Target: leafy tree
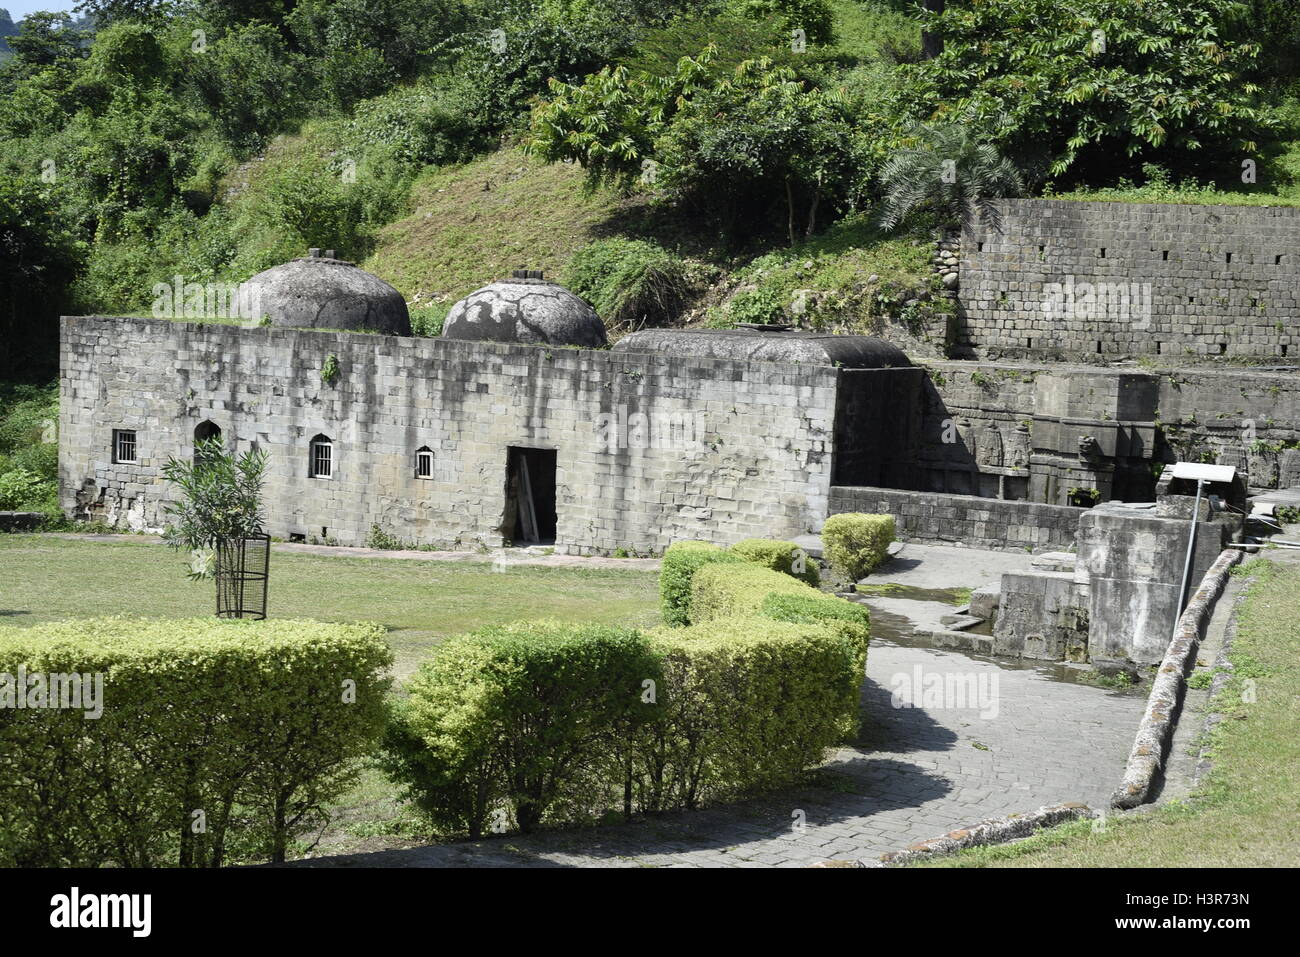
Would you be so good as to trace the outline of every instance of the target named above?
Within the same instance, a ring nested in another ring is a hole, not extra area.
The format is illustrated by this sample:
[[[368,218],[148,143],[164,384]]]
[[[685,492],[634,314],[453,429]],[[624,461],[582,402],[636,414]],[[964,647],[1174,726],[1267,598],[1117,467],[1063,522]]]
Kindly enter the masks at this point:
[[[788,239],[813,233],[823,202],[845,198],[858,174],[857,142],[846,100],[838,91],[826,91],[797,78],[793,70],[762,59],[744,62],[733,71],[718,71],[713,65],[713,47],[697,58],[683,57],[672,75],[660,76],[619,67],[604,69],[580,85],[552,84],[554,99],[535,110],[530,150],[548,160],[579,161],[593,182],[604,181],[622,188],[653,187],[678,206],[704,209],[725,235],[735,237],[749,220],[761,222],[772,205],[784,207]]]
[[[35,374],[43,377],[56,360],[57,317],[67,302],[67,290],[84,256],[84,247],[72,238],[67,223],[62,220],[47,188],[30,176],[20,177],[0,172],[0,378],[9,379]]]
[[[903,68],[918,117],[935,119],[972,114],[984,122],[1006,115],[997,141],[1025,163],[1033,158],[1039,176],[1113,169],[1116,157],[1131,157],[1136,164],[1158,153],[1200,158],[1205,166],[1253,149],[1266,120],[1254,101],[1257,86],[1243,77],[1257,57],[1258,45],[1234,38],[1233,24],[1245,7],[1234,0],[1076,0],[983,0],[977,3],[951,3],[940,13],[924,13],[924,28],[943,40],[943,52],[919,65]]]
[[[808,44],[827,44],[834,40],[833,17],[830,5],[824,0],[729,0],[728,8],[747,18],[776,23],[781,41],[790,42],[792,30],[802,30]]]
[[[7,40],[9,47],[15,54],[15,66],[33,67],[51,65],[62,61],[79,59],[85,55],[82,46],[83,34],[72,27],[72,17],[65,13],[35,12],[26,16],[18,26],[18,32]]]
[[[255,148],[274,131],[281,129],[301,108],[302,62],[290,54],[279,32],[269,24],[253,23],[234,27],[211,43],[203,56],[195,57],[189,77],[206,112],[212,116],[224,136],[238,148]]]
[[[879,219],[883,229],[894,230],[904,219],[921,209],[928,208],[946,222],[959,222],[968,227],[979,214],[995,216],[994,198],[1018,193],[1024,187],[1020,175],[1013,164],[999,153],[996,147],[982,137],[970,123],[958,121],[934,126],[914,125],[910,134],[915,145],[898,151],[885,162],[878,176],[884,190]]]

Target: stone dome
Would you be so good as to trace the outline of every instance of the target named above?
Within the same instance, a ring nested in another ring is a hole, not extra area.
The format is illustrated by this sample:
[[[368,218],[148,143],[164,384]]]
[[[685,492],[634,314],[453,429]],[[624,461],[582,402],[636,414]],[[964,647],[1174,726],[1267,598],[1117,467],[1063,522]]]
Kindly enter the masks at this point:
[[[467,340],[541,344],[602,348],[608,345],[604,325],[590,304],[559,284],[543,279],[541,270],[516,270],[511,278],[495,282],[472,293],[454,305],[447,316],[442,333],[443,337]]]
[[[272,326],[281,327],[354,330],[406,336],[411,335],[410,317],[404,297],[391,285],[350,262],[335,258],[331,249],[322,256],[319,249],[311,249],[307,257],[292,260],[259,273],[247,280],[241,291],[242,309],[250,320],[268,317]]]

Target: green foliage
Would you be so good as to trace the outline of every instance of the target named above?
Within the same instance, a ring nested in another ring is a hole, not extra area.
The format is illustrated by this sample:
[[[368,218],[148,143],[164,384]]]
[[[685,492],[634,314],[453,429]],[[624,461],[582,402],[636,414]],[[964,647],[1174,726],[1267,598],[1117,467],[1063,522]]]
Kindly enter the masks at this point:
[[[190,78],[197,95],[225,139],[240,149],[255,148],[263,143],[269,132],[281,129],[303,109],[306,91],[303,87],[304,75],[300,61],[291,55],[279,30],[267,23],[255,22],[236,26],[214,40],[202,54],[192,57]]]
[[[382,526],[377,523],[373,523],[366,540],[367,547],[379,550],[397,550],[403,548],[403,543],[389,532]]]
[[[792,30],[803,29],[808,44],[827,44],[834,40],[831,7],[825,0],[729,0],[727,7],[738,14],[748,18],[772,23],[776,28],[777,37],[784,42],[790,42]]]
[[[821,534],[827,560],[837,569],[855,581],[863,578],[887,559],[889,544],[895,540],[896,532],[894,516],[857,513],[841,513],[827,518]]]
[[[24,510],[41,498],[44,491],[44,485],[40,477],[22,468],[16,468],[0,473],[0,511],[17,510]]]
[[[816,589],[790,576],[756,564],[745,562],[741,564],[712,565],[700,568],[692,578],[688,620],[694,624],[717,620],[724,620],[755,614],[767,596],[772,593],[816,597],[819,593]]]
[[[409,701],[393,706],[382,765],[438,828],[480,835],[489,825],[498,832],[515,823],[525,832],[541,823],[594,820],[621,804],[624,813],[690,808],[792,783],[856,722],[858,688],[862,680],[861,647],[835,628],[779,622],[751,616],[678,629],[660,628],[646,639],[632,631],[520,623],[447,640],[409,683]]]
[[[645,325],[662,325],[676,319],[687,298],[689,287],[684,264],[674,255],[655,243],[643,240],[612,238],[595,241],[576,253],[570,262],[566,278],[567,287],[589,301],[607,326],[639,327]]]
[[[0,377],[8,378],[20,370],[25,374],[46,372],[56,361],[57,317],[67,298],[67,288],[84,254],[84,248],[71,237],[49,190],[40,188],[28,178],[10,175],[0,168]]]
[[[858,689],[862,680],[855,651],[838,635],[817,626],[782,623],[756,616],[700,623],[683,629],[661,628],[650,633],[650,646],[664,660],[660,699],[664,713],[658,724],[649,726],[637,745],[637,763],[642,770],[641,805],[650,811],[678,807],[692,808],[794,783],[800,773],[823,762],[826,749],[840,741],[849,726],[856,723]]]
[[[672,74],[634,73],[621,66],[606,68],[577,85],[552,82],[552,99],[535,110],[529,150],[549,161],[579,161],[593,183],[604,182],[626,189],[652,187],[677,207],[697,209],[712,219],[722,236],[734,238],[755,224],[770,226],[772,208],[784,208],[787,238],[793,243],[797,232],[811,236],[823,203],[830,205],[846,200],[858,175],[862,150],[845,97],[837,90],[824,90],[799,79],[795,71],[766,58],[744,61],[732,71],[719,68],[716,47],[710,46],[697,57],[682,57]]]
[[[344,136],[347,147],[356,155],[362,155],[376,146],[387,147],[385,155],[399,163],[417,165],[465,162],[493,146],[493,130],[481,115],[481,103],[474,82],[469,77],[439,73],[372,99],[348,119]]]
[[[290,842],[326,820],[325,808],[352,784],[358,759],[374,746],[382,731],[390,654],[379,626],[308,621],[223,622],[212,619],[104,618],[55,622],[24,629],[0,627],[0,674],[100,675],[102,715],[87,719],[97,701],[84,708],[0,707],[0,861],[4,866],[80,867],[219,866],[236,858],[283,861]],[[195,810],[203,811],[204,830],[195,829]]]
[[[749,562],[795,577],[814,587],[820,583],[820,577],[816,561],[807,556],[803,549],[793,542],[763,539],[745,539],[731,546],[729,551]]]
[[[988,0],[972,4],[949,3],[941,14],[925,14],[926,27],[944,40],[941,56],[904,69],[919,116],[976,116],[987,122],[1002,117],[997,141],[1024,165],[1034,166],[1034,180],[1069,173],[1077,177],[1112,171],[1121,156],[1138,161],[1175,156],[1187,166],[1222,164],[1224,156],[1251,155],[1266,127],[1266,118],[1254,101],[1259,88],[1248,78],[1260,47],[1239,38],[1236,19],[1245,8],[1234,0],[1083,0],[1065,6],[1052,0]]]
[[[62,514],[58,506],[57,471],[57,431],[58,409],[57,387],[13,386],[0,389],[0,510],[44,511],[52,522],[57,522]]]
[[[801,624],[846,625],[845,634],[851,635],[864,655],[869,638],[870,614],[866,606],[832,596],[796,594],[780,592],[770,592],[763,599],[760,610],[764,616],[779,621]]]
[[[259,269],[301,254],[304,248],[334,248],[342,257],[360,259],[372,246],[374,230],[404,209],[411,175],[402,167],[384,163],[379,158],[357,161],[350,157],[336,156],[331,159],[307,157],[277,170],[261,184],[259,199],[244,212],[251,225],[275,239],[252,265]]]
[[[331,386],[336,382],[340,374],[340,369],[337,354],[331,353],[326,356],[319,375],[323,384]]]
[[[193,462],[170,457],[162,470],[163,476],[177,487],[181,499],[167,504],[167,514],[175,520],[167,529],[165,540],[174,547],[192,550],[219,549],[250,535],[262,533],[263,519],[261,498],[268,453],[261,449],[251,449],[239,455],[226,450],[220,437],[196,441]],[[206,577],[204,572],[195,570],[190,577]]]
[[[882,228],[891,230],[923,208],[934,213],[944,223],[957,223],[969,228],[982,212],[987,216],[995,211],[994,199],[1019,193],[1024,186],[1019,172],[973,125],[971,118],[960,121],[931,126],[916,123],[911,127],[909,140],[915,144],[893,153],[877,174],[884,193],[879,216]]]
[[[743,562],[741,558],[712,543],[692,540],[683,540],[671,544],[665,551],[662,561],[660,577],[660,589],[664,622],[671,626],[685,625],[690,619],[689,613],[692,591],[692,580],[698,570],[708,564],[717,562],[732,563]]]
[[[572,820],[603,810],[602,799],[608,800],[610,776],[621,784],[620,736],[653,717],[653,705],[643,700],[643,682],[659,680],[659,667],[638,632],[593,626],[576,627],[547,622],[510,625],[447,639],[409,682],[409,704],[396,709],[385,765],[440,826],[463,829],[478,837],[494,811],[498,830],[504,830],[505,815],[526,833],[549,819]]]
[[[450,310],[450,304],[444,303],[436,303],[421,307],[411,307],[409,311],[413,334],[418,336],[429,337],[437,337],[441,335],[446,318]]]

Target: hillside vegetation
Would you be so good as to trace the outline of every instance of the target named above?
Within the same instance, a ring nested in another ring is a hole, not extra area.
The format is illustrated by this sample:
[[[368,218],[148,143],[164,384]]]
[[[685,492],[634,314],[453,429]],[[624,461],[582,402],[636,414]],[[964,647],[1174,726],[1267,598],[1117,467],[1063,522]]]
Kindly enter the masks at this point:
[[[616,335],[641,325],[793,322],[816,328],[923,337],[944,318],[926,259],[934,228],[969,218],[994,195],[1019,194],[1130,200],[1278,203],[1300,198],[1299,28],[1286,0],[1082,0],[1065,8],[1051,0],[950,0],[941,14],[902,0],[197,0],[176,6],[151,0],[89,0],[79,22],[61,14],[31,14],[6,41],[14,53],[0,65],[0,380],[49,381],[59,312],[149,313],[156,283],[238,281],[314,247],[335,249],[393,283],[411,302],[417,332],[435,334],[451,301],[517,267],[541,268],[591,299]],[[1242,157],[1257,158],[1258,177],[1242,181]]]

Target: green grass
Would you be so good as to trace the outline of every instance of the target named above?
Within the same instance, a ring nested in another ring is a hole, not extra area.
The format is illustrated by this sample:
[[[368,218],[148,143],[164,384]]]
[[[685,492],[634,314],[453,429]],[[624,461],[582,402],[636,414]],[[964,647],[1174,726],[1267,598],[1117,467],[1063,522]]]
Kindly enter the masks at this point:
[[[1020,867],[1187,867],[1294,866],[1300,858],[1300,840],[1295,825],[1300,784],[1300,731],[1297,708],[1300,697],[1300,622],[1295,595],[1300,589],[1300,563],[1257,559],[1242,568],[1256,579],[1240,612],[1238,632],[1230,656],[1236,671],[1212,706],[1226,716],[1208,740],[1215,765],[1200,789],[1185,801],[1172,802],[1141,813],[1108,817],[1104,822],[1077,821],[1049,829],[1019,843],[975,849],[920,865],[946,867],[997,866]],[[1202,714],[1187,714],[1181,720],[1202,721]]]
[[[514,566],[496,573],[490,563],[329,557],[272,552],[268,606],[272,617],[319,619],[329,621],[376,621],[386,626],[396,656],[395,673],[399,678],[409,674],[443,636],[530,617],[649,626],[659,623],[657,574],[636,569]],[[123,540],[99,541],[54,536],[0,534],[0,567],[4,568],[0,623],[21,627],[55,619],[120,614],[172,617],[201,615],[214,609],[213,582],[192,583],[185,578],[181,554],[155,542]]]
[[[520,267],[543,269],[549,278],[560,278],[576,250],[608,231],[608,223],[625,203],[608,190],[584,191],[582,170],[576,165],[540,163],[509,147],[466,164],[432,169],[421,175],[412,188],[411,213],[381,229],[373,253],[361,265],[393,284],[413,303],[452,302]]]

